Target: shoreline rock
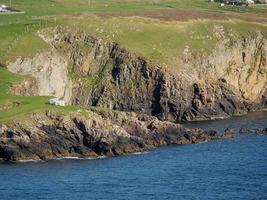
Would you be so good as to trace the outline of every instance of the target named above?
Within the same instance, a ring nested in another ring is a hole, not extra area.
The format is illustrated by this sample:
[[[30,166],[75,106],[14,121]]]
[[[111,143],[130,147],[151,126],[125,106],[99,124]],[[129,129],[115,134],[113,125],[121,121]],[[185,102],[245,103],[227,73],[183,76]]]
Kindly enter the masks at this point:
[[[267,128],[262,128],[264,129],[256,129],[255,132],[257,135],[267,135]]]
[[[239,131],[240,134],[247,134],[252,132],[252,130],[248,128],[241,128]]]
[[[165,121],[161,121],[154,117],[138,113],[128,113],[109,111],[88,110],[87,116],[75,115],[74,114],[62,115],[50,111],[44,113],[32,114],[27,121],[19,122],[1,126],[0,141],[0,160],[14,162],[22,160],[45,160],[57,158],[71,157],[84,158],[88,157],[92,158],[96,158],[100,156],[106,156],[110,157],[138,152],[142,152],[159,147],[170,145],[190,144],[218,139],[225,139],[233,136],[230,134],[221,134],[215,131],[207,131],[200,129],[188,129],[179,124]]]

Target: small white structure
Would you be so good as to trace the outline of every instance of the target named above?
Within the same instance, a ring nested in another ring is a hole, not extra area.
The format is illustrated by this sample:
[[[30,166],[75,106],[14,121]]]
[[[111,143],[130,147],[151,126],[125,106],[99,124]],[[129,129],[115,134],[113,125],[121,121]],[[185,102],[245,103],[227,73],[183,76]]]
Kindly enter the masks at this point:
[[[9,12],[9,10],[7,6],[5,5],[1,5],[0,8],[0,12]]]
[[[59,106],[66,106],[66,102],[63,100],[56,98],[51,99],[49,100],[49,104]]]
[[[247,0],[247,3],[250,4],[254,4],[256,3],[252,0]]]
[[[49,100],[49,104],[54,105],[55,105],[56,98],[51,99]]]

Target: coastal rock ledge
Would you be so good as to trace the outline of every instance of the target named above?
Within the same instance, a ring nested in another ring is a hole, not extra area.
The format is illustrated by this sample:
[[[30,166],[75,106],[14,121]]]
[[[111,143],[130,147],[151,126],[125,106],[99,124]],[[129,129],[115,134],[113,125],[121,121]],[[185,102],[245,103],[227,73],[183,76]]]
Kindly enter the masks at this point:
[[[152,117],[144,114],[117,112],[105,110],[89,109],[87,110],[79,110],[74,113],[65,113],[46,111],[32,114],[25,120],[15,120],[11,123],[7,124],[0,124],[0,161],[7,161],[34,160],[44,160],[56,158],[73,157],[85,158],[89,157],[96,158],[102,156],[114,156],[149,150],[157,147],[175,144],[187,144],[223,138],[232,136],[227,134],[220,134],[214,131],[206,131],[199,129],[192,130],[184,128],[182,125],[164,121],[160,121],[156,117]]]

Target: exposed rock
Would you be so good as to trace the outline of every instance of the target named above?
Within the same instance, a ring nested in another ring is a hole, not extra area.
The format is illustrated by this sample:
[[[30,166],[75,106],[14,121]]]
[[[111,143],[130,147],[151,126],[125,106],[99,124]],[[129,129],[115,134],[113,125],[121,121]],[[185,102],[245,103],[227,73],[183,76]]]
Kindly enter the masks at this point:
[[[71,80],[68,79],[68,71],[67,66],[68,64],[65,58],[55,51],[45,53],[40,53],[34,56],[35,57],[23,58],[19,57],[15,62],[11,63],[7,66],[10,71],[14,73],[18,73],[24,75],[30,75],[35,79],[24,80],[22,83],[11,86],[11,93],[19,95],[31,96],[33,95],[50,96],[54,96],[60,98],[64,98],[68,102],[71,97],[72,85]]]
[[[241,37],[223,30],[217,31],[219,42],[213,52],[209,55],[191,55],[189,50],[188,57],[189,61],[185,63],[179,74],[171,74],[148,62],[144,59],[131,54],[120,48],[114,43],[91,37],[83,33],[75,33],[66,31],[59,28],[43,34],[56,49],[66,55],[72,67],[71,72],[80,76],[98,77],[90,87],[85,87],[86,83],[79,81],[77,87],[74,87],[72,102],[76,104],[84,104],[126,111],[141,111],[158,117],[163,120],[186,121],[201,119],[207,119],[215,117],[225,117],[244,114],[249,110],[258,108],[257,105],[262,103],[266,89],[267,82],[266,49],[266,41],[259,32],[251,33],[244,37]]]
[[[156,147],[174,144],[187,144],[223,138],[227,135],[222,135],[214,131],[205,131],[200,129],[194,130],[189,130],[178,124],[160,121],[156,118],[142,114],[132,113],[124,113],[108,111],[94,110],[87,110],[83,116],[74,113],[64,116],[48,111],[46,113],[32,114],[29,120],[21,122],[17,121],[8,125],[1,125],[0,130],[0,159],[6,161],[29,160],[60,158],[67,156],[86,157],[113,156],[148,150]]]
[[[60,28],[42,30],[38,33],[44,40],[52,46],[62,62],[60,65],[59,60],[46,64],[42,64],[46,60],[37,58],[30,61],[20,61],[10,64],[9,69],[20,72],[21,66],[31,65],[30,70],[35,69],[37,62],[42,69],[52,67],[52,63],[56,65],[55,69],[64,70],[63,83],[59,84],[51,80],[45,81],[43,85],[45,89],[38,89],[46,95],[54,90],[57,96],[64,96],[68,103],[97,106],[117,110],[143,112],[157,117],[162,120],[181,121],[202,120],[227,117],[245,114],[249,111],[263,108],[267,106],[267,59],[267,42],[261,33],[256,31],[243,36],[238,35],[221,27],[215,26],[214,31],[218,41],[211,53],[193,52],[187,47],[186,55],[181,59],[182,66],[175,74],[165,70],[141,57],[134,55],[119,47],[116,43],[89,36],[84,33]],[[49,70],[43,73],[33,73],[38,77],[49,77]],[[68,72],[72,83],[70,88],[67,79],[66,65],[70,66]],[[50,84],[57,89],[48,89]],[[42,62],[33,61],[37,59]]]
[[[232,135],[236,133],[236,131],[234,129],[230,129],[228,128],[223,132],[227,135]]]
[[[38,94],[38,84],[36,80],[31,78],[30,79],[26,79],[22,81],[23,82],[17,84],[13,84],[10,88],[10,90],[12,95],[23,96],[37,96]]]
[[[256,129],[255,133],[258,135],[266,135],[267,133],[267,128],[262,128],[264,129]]]
[[[239,36],[233,32],[225,30],[222,26],[218,30],[218,25],[215,31],[220,36],[217,36],[219,41],[213,51],[210,55],[202,55],[198,56],[194,55],[190,52],[188,53],[188,57],[192,57],[189,62],[186,62],[185,67],[189,72],[195,74],[191,76],[197,77],[198,75],[202,79],[210,82],[213,81],[222,80],[233,88],[231,90],[237,93],[245,100],[252,102],[260,102],[262,99],[262,95],[266,92],[267,76],[267,44],[266,39],[261,33],[257,31],[249,33],[243,36]]]
[[[7,126],[3,124],[0,124],[0,137],[6,130],[7,132]]]
[[[250,133],[253,131],[247,128],[241,128],[239,131],[239,133],[245,134]]]
[[[45,113],[31,115],[31,120],[21,123],[15,122],[5,126],[0,126],[0,159],[11,161],[33,159],[47,159],[68,156],[88,157],[113,156],[147,150],[156,147],[174,144],[188,144],[222,138],[231,138],[236,131],[228,129],[222,134],[212,131],[205,131],[200,129],[190,130],[172,122],[210,119],[244,114],[250,110],[259,109],[267,106],[267,65],[266,40],[260,32],[250,33],[244,37],[227,33],[218,26],[215,31],[219,41],[214,50],[209,54],[200,53],[195,54],[188,49],[184,59],[183,65],[178,73],[171,73],[162,69],[143,58],[130,53],[119,47],[116,43],[92,37],[80,32],[75,32],[60,28],[42,30],[39,35],[54,48],[52,52],[39,54],[32,58],[18,59],[7,67],[13,72],[33,76],[38,83],[38,87],[31,87],[31,83],[25,81],[12,87],[14,94],[35,94],[37,89],[39,95],[53,95],[65,99],[68,103],[97,106],[113,110],[136,111],[141,113],[126,113],[95,109],[80,111],[84,114],[71,113],[64,116],[50,111]],[[256,134],[267,134],[265,129],[258,129]],[[243,128],[240,132],[247,132]]]

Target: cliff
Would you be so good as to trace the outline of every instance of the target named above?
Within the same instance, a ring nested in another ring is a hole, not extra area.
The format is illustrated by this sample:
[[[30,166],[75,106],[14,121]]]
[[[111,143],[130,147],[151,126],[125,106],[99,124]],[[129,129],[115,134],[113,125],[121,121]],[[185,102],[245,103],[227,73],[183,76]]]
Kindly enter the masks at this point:
[[[182,56],[179,69],[174,70],[166,69],[149,61],[144,58],[120,48],[115,42],[93,37],[82,32],[59,28],[39,30],[39,36],[51,46],[51,52],[39,53],[32,57],[24,58],[18,58],[6,67],[12,72],[30,76],[21,82],[10,86],[11,94],[28,96],[43,95],[50,95],[65,99],[70,104],[92,106],[92,108],[84,107],[75,112],[70,112],[63,108],[61,112],[57,111],[41,111],[29,114],[22,119],[0,125],[0,160],[8,161],[45,159],[69,157],[88,157],[113,156],[148,150],[156,147],[174,144],[187,144],[210,140],[230,137],[231,133],[220,134],[214,131],[194,130],[187,129],[175,122],[226,117],[243,114],[253,110],[261,109],[267,106],[267,46],[266,39],[261,33],[257,31],[241,36],[231,31],[226,31],[223,27],[215,26],[213,34],[217,36],[217,42],[212,52],[196,51],[186,47]]]
[[[218,38],[214,49],[210,52],[195,52],[188,47],[184,50],[184,54],[181,58],[180,68],[175,71],[167,70],[119,47],[116,43],[93,37],[81,32],[60,28],[42,30],[38,33],[53,49],[51,54],[39,54],[32,58],[18,59],[14,62],[9,64],[8,68],[13,72],[33,75],[39,84],[37,95],[53,95],[63,98],[71,104],[96,106],[116,110],[141,112],[155,116],[162,120],[167,120],[176,122],[225,117],[244,114],[251,110],[261,109],[267,106],[267,42],[261,33],[257,31],[241,36],[231,31],[226,31],[223,27],[215,26],[213,34]]]

